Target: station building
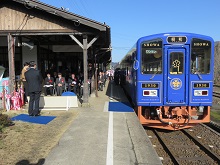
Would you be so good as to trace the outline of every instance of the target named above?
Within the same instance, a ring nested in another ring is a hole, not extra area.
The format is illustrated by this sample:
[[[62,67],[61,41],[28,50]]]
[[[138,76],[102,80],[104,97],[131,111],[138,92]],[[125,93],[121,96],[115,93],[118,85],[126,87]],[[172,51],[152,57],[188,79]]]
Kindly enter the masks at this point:
[[[9,80],[12,82],[10,87],[11,91],[13,87],[13,82],[15,79],[16,75],[20,75],[24,62],[33,61],[37,62],[38,69],[41,70],[43,77],[46,77],[46,73],[61,72],[65,76],[70,73],[74,73],[77,75],[80,73],[84,73],[85,81],[89,78],[92,83],[92,91],[95,91],[96,81],[96,73],[100,69],[104,69],[111,61],[111,44],[110,27],[104,23],[98,22],[81,16],[64,10],[61,8],[57,8],[41,2],[37,0],[0,0],[0,64],[6,68],[5,76],[9,76]]]

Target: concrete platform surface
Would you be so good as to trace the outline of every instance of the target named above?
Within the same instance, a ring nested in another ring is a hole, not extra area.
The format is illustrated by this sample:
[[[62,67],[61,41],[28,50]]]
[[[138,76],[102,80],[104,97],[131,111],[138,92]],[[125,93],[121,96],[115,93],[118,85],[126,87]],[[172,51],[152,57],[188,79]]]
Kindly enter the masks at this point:
[[[89,97],[90,108],[81,107],[79,116],[74,120],[66,132],[64,133],[59,142],[52,150],[46,158],[44,165],[114,165],[153,165],[162,164],[149,139],[134,112],[108,112],[108,102],[118,102],[116,101],[127,102],[126,98],[120,86],[116,86],[113,82],[109,82],[103,91],[98,91],[98,97]]]

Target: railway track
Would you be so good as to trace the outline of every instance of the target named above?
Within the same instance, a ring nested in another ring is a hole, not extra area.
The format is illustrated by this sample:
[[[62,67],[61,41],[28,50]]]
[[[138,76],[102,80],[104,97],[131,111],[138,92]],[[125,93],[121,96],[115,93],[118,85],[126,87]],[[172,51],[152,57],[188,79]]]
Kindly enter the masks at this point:
[[[214,92],[213,90],[213,96],[219,98],[220,98],[220,93],[216,91],[220,91],[220,85],[214,84],[213,87]]]
[[[213,121],[210,121],[210,123],[205,123],[204,125],[208,126],[209,128],[219,133],[220,133],[220,125],[217,123]]]
[[[203,124],[197,126],[190,129],[188,129],[177,131],[168,132],[168,131],[152,129],[146,130],[148,135],[158,154],[161,157],[163,164],[216,164],[220,164],[220,134],[208,127]]]
[[[213,87],[220,87],[220,85],[214,84]]]
[[[213,96],[219,98],[220,98],[220,93],[216,92],[213,92]]]

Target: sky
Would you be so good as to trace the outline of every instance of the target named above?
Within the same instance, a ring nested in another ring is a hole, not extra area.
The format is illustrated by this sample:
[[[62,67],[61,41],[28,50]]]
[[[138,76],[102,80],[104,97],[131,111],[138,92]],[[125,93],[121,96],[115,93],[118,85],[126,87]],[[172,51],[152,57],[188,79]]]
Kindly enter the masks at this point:
[[[141,37],[159,33],[174,32],[187,32],[201,34],[211,36],[216,41],[220,41],[220,23],[219,19],[220,15],[220,0],[39,0],[39,1],[59,8],[63,7],[67,9],[71,12],[96,21],[103,23],[105,22],[111,29],[112,62],[119,62],[135,43]]]

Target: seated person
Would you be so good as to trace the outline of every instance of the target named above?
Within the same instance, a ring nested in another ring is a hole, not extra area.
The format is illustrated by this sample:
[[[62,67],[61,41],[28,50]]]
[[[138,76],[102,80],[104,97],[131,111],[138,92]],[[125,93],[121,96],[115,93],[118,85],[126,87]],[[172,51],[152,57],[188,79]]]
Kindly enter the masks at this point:
[[[62,93],[65,88],[65,78],[61,76],[63,75],[60,73],[58,73],[58,78],[56,78],[56,84],[55,82],[57,91],[57,96],[61,96]]]
[[[102,73],[103,72],[99,72],[98,79],[98,90],[99,90],[103,91],[103,87],[104,77]]]
[[[83,73],[80,73],[78,81],[78,89],[79,93],[78,91],[80,97],[82,97],[83,93],[83,89],[84,77]]]
[[[71,76],[68,80],[68,91],[73,91],[76,95],[78,86],[78,81],[76,77],[75,78],[75,74],[71,74]]]
[[[47,77],[45,78],[44,85],[44,92],[45,96],[49,95],[53,95],[53,91],[54,79],[55,78],[51,77],[50,73],[47,73]]]

